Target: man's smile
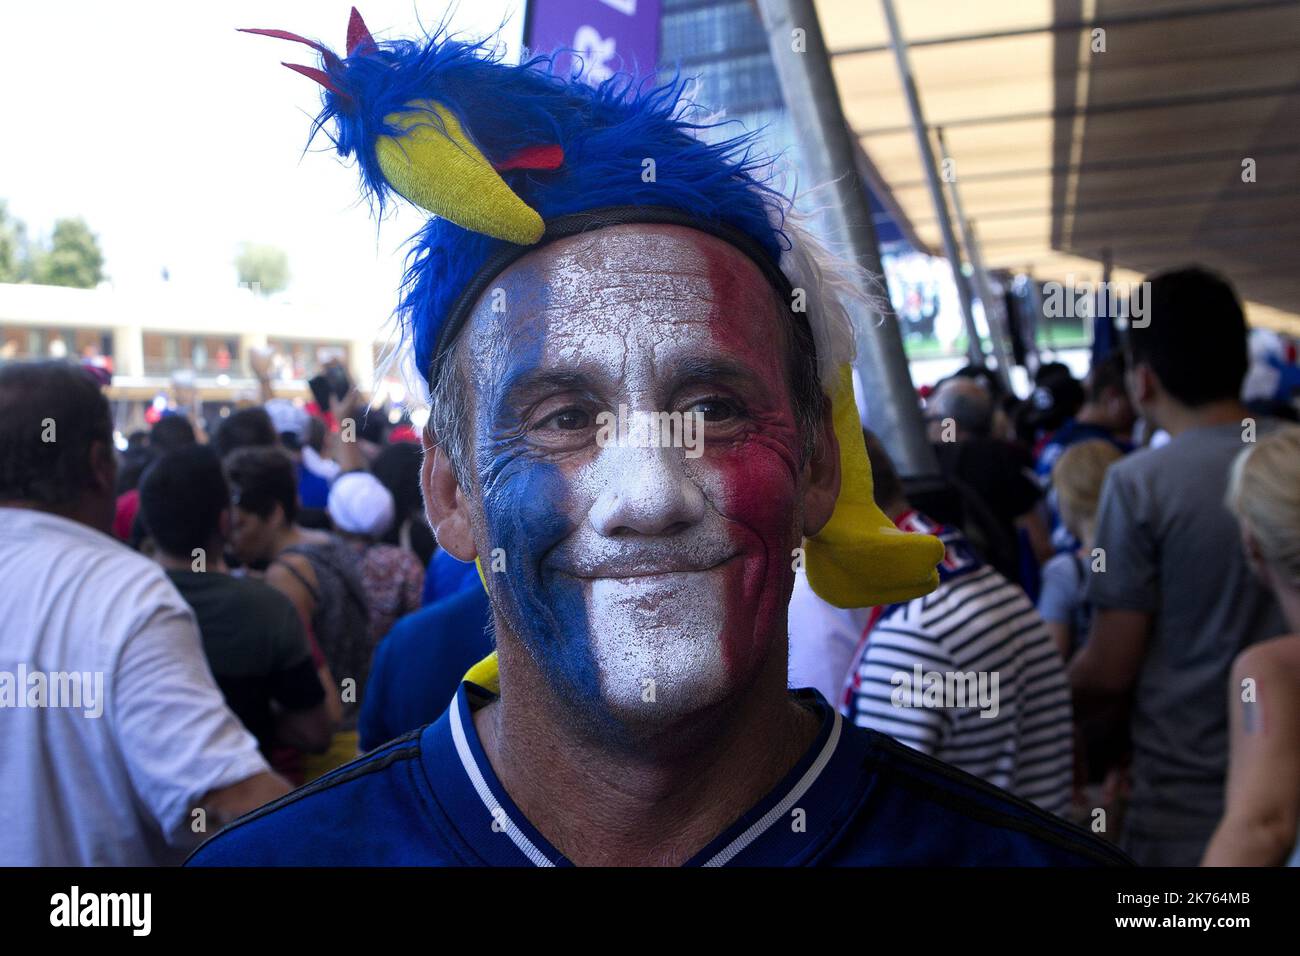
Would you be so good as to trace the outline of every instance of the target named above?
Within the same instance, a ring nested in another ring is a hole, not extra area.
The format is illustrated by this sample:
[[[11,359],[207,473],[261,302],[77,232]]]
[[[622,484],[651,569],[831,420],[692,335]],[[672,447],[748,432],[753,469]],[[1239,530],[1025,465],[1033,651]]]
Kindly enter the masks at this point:
[[[597,562],[576,562],[572,565],[552,568],[553,573],[585,581],[604,581],[625,582],[646,581],[661,578],[667,581],[675,578],[684,579],[689,575],[705,573],[717,570],[742,556],[734,552],[715,557],[700,558],[682,555],[651,557],[604,558]]]

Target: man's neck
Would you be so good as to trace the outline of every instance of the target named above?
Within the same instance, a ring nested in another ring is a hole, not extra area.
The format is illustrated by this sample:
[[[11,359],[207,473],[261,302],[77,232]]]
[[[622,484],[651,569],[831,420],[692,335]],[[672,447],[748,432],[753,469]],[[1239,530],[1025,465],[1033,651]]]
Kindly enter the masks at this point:
[[[768,665],[751,686],[714,713],[696,714],[633,747],[606,744],[563,713],[564,705],[535,666],[530,655],[511,639],[500,641],[502,697],[475,715],[475,726],[494,771],[525,816],[568,858],[579,865],[679,865],[693,856],[777,785],[812,745],[820,729],[817,717],[791,700],[786,690],[785,642],[772,649]]]
[[[1173,437],[1192,429],[1232,424],[1240,425],[1243,419],[1250,416],[1249,410],[1237,400],[1233,399],[1210,402],[1199,406],[1191,407],[1167,398],[1157,416],[1159,425]]]
[[[177,556],[166,553],[159,548],[153,554],[154,560],[167,571],[192,572],[199,570],[195,566],[195,561],[194,557]],[[224,561],[223,545],[218,543],[204,549],[204,565],[202,570],[211,573],[228,573],[228,569]]]

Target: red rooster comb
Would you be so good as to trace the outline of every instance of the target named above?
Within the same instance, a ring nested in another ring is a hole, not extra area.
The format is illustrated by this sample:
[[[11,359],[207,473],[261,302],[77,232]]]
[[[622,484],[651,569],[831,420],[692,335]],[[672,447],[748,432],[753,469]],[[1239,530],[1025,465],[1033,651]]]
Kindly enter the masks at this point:
[[[352,56],[365,53],[377,47],[357,8],[352,6],[347,29],[346,42],[346,56]],[[328,70],[341,67],[341,60],[333,51],[319,43],[291,32],[275,29],[239,28],[238,32],[262,35],[304,44],[320,53]],[[286,67],[308,77],[342,98],[350,101],[351,97],[337,86],[327,72],[313,67],[285,62]]]

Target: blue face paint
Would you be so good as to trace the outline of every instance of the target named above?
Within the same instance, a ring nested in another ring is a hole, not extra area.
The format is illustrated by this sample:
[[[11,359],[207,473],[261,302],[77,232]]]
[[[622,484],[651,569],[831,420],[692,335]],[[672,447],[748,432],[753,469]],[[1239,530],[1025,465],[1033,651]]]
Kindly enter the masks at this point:
[[[504,551],[506,571],[491,576],[492,595],[501,601],[512,632],[524,643],[550,681],[563,695],[583,702],[589,716],[597,716],[601,700],[599,676],[591,651],[590,631],[584,589],[577,579],[546,573],[542,565],[550,550],[574,532],[570,483],[557,464],[542,459],[525,441],[522,422],[508,404],[509,385],[541,366],[546,342],[544,312],[547,286],[525,269],[500,283],[512,315],[504,317],[487,309],[476,315],[471,333],[478,342],[490,342],[484,353],[486,372],[478,377],[474,448],[490,548]],[[502,323],[503,327],[480,329],[480,323]],[[515,320],[520,312],[528,318]]]

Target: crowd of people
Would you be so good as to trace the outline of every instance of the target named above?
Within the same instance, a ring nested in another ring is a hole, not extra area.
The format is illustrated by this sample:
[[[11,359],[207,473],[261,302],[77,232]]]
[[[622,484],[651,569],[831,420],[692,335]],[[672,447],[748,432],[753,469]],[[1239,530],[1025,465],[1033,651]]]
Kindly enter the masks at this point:
[[[29,722],[8,730],[23,744],[5,750],[23,769],[6,764],[3,819],[13,840],[0,841],[0,859],[9,864],[179,862],[198,836],[241,814],[354,758],[372,657],[383,638],[435,596],[436,575],[425,573],[436,548],[419,499],[420,446],[407,420],[392,427],[386,416],[346,396],[332,398],[331,408],[274,397],[263,358],[254,364],[266,400],[209,422],[172,408],[148,428],[130,433],[120,454],[114,450],[114,426],[99,378],[67,363],[15,363],[0,370],[6,427],[3,455],[3,541],[8,619],[0,660],[49,675],[85,675],[88,684],[77,691],[107,718],[103,724],[71,719],[60,709],[5,711]],[[488,617],[483,609],[472,631],[486,644]],[[81,808],[88,790],[98,792],[94,807]],[[27,686],[10,689],[25,703]],[[457,664],[456,681],[472,661]]]
[[[1247,330],[1240,304],[1227,282],[1201,269],[1184,269],[1151,279],[1152,322],[1129,328],[1123,349],[1097,359],[1083,384],[1057,363],[1039,368],[1034,393],[1020,402],[983,369],[966,368],[928,391],[925,409],[945,488],[920,488],[911,500],[880,443],[868,434],[877,501],[901,529],[939,534],[946,546],[939,588],[928,596],[863,615],[823,606],[797,587],[791,613],[792,671],[840,697],[855,722],[886,733],[1119,841],[1137,862],[1148,865],[1279,864],[1296,848],[1300,777],[1295,749],[1300,672],[1295,669],[1297,557],[1300,546],[1300,437],[1293,395],[1246,404],[1241,393],[1248,368]],[[1000,674],[1001,705],[992,714],[974,693],[961,707],[898,707],[898,675],[920,671]]]
[[[798,574],[789,615],[791,687],[815,686],[849,718],[1117,841],[1143,865],[1281,864],[1295,848],[1300,771],[1300,426],[1242,404],[1247,331],[1239,304],[1225,281],[1197,269],[1153,278],[1151,324],[1129,330],[1123,350],[1098,361],[1082,386],[1059,364],[1040,368],[1033,396],[1019,402],[981,369],[965,369],[930,390],[924,405],[943,482],[904,479],[875,435],[865,432],[877,505],[900,530],[938,536],[944,547],[937,590],[901,604],[842,611],[817,597]],[[0,368],[0,613],[6,622],[0,664],[86,677],[81,703],[103,711],[97,722],[69,709],[10,709],[0,770],[0,863],[173,863],[220,825],[440,717],[469,669],[493,650],[491,612],[478,569],[435,547],[418,493],[423,453],[410,427],[365,426],[366,406],[339,398],[328,410],[274,398],[207,425],[170,412],[116,454],[109,408],[98,384],[73,364],[35,363]],[[970,676],[965,699],[930,702],[925,674]]]
[[[653,87],[619,75],[593,88],[544,56],[512,65],[491,44],[445,35],[375,40],[354,8],[343,56],[283,29],[250,31],[317,49],[321,68],[292,67],[323,86],[322,128],[360,170],[363,194],[381,210],[401,198],[431,214],[412,241],[395,317],[430,406],[421,429],[370,413],[339,366],[310,379],[311,402],[275,395],[261,353],[249,355],[262,400],[211,422],[180,406],[117,448],[102,376],[57,361],[0,368],[0,864],[374,865],[1055,866],[1282,864],[1297,844],[1300,651],[1300,460],[1293,394],[1275,395],[1267,413],[1242,402],[1250,357],[1243,308],[1226,280],[1195,267],[1150,277],[1142,321],[1078,383],[1060,363],[1040,366],[1023,401],[985,368],[966,368],[922,395],[934,466],[899,468],[862,420],[854,387],[855,314],[873,278],[827,251],[781,191],[752,134],[705,135],[682,78]],[[910,400],[861,383],[869,403]]]

